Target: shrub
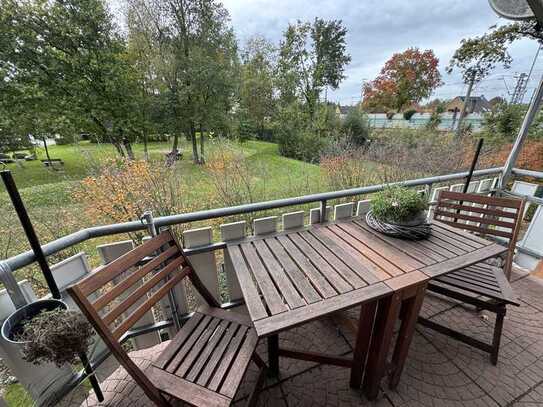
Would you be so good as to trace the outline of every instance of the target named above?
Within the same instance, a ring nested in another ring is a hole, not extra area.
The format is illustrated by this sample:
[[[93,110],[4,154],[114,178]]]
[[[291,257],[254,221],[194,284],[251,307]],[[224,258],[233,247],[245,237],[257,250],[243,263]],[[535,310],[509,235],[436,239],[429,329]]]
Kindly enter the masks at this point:
[[[373,196],[371,202],[371,209],[375,217],[383,222],[396,223],[401,223],[411,220],[428,208],[428,203],[426,197],[413,190],[399,186],[390,186]]]
[[[366,115],[362,111],[357,108],[354,108],[350,110],[342,124],[342,129],[344,134],[354,145],[359,146],[363,145],[370,137],[370,129],[368,120]]]
[[[318,162],[321,154],[327,144],[327,139],[309,130],[302,129],[298,133],[286,132],[279,133],[279,151],[281,155],[292,158],[312,163]]]
[[[80,353],[86,352],[92,341],[93,329],[85,317],[79,312],[60,309],[49,311],[44,311],[22,324],[21,331],[14,339],[25,342],[22,349],[24,360],[36,364],[40,364],[48,362],[55,363],[59,368],[66,363],[75,364]]]
[[[388,120],[392,120],[395,114],[395,112],[393,111],[388,111],[386,114],[386,116]]]
[[[414,109],[409,109],[403,113],[403,118],[408,121],[412,118],[413,115],[417,113],[418,112]]]

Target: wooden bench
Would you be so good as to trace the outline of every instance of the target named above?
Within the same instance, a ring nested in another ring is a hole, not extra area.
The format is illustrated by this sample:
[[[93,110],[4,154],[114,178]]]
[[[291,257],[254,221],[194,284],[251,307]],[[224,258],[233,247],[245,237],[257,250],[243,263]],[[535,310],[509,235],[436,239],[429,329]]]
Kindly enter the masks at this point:
[[[249,406],[256,401],[256,389],[263,381],[265,365],[255,352],[257,337],[249,318],[237,313],[223,310],[195,273],[194,269],[170,231],[166,231],[115,260],[69,288],[69,292],[117,360],[157,406],[169,406],[168,398],[174,398],[195,406],[208,406],[223,407],[231,404],[252,359],[261,370],[254,390],[248,400]],[[208,304],[199,308],[178,332],[154,363],[144,372],[132,361],[120,343],[121,338],[139,319],[168,294],[185,276],[189,278],[194,287]],[[139,267],[141,260],[152,255],[152,260]],[[112,286],[112,279],[123,277],[117,284]],[[94,293],[99,293],[91,302],[88,297]],[[129,295],[125,294],[131,287],[136,287]]]
[[[497,364],[500,343],[504,319],[507,305],[519,305],[509,282],[516,242],[523,214],[524,202],[518,199],[491,197],[474,194],[466,194],[448,191],[440,191],[433,218],[450,227],[449,232],[453,234],[456,228],[474,232],[473,241],[465,243],[475,246],[480,243],[477,236],[494,238],[508,247],[505,258],[497,258],[475,264],[431,280],[428,285],[428,290],[492,312],[496,313],[492,344],[488,344],[479,340],[425,318],[419,317],[419,322],[423,325],[489,353],[492,364]]]
[[[64,161],[63,163],[62,159],[49,159],[51,160],[44,159],[39,160],[47,167],[52,166],[55,164],[57,164],[64,165]]]

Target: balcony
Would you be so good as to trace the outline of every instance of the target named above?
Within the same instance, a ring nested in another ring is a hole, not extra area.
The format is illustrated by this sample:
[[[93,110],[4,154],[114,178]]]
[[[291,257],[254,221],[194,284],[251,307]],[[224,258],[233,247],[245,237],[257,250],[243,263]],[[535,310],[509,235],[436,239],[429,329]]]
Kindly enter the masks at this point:
[[[526,216],[517,248],[512,284],[522,306],[507,309],[499,361],[496,367],[489,363],[487,354],[419,325],[416,329],[408,360],[398,388],[392,392],[383,381],[377,401],[368,401],[360,393],[349,388],[349,370],[310,362],[280,358],[280,378],[267,380],[260,393],[259,405],[286,406],[319,405],[377,405],[381,406],[484,405],[494,406],[535,405],[543,403],[543,275],[535,269],[542,256],[543,211],[541,198],[534,197],[543,177],[543,173],[514,169],[510,190],[502,191],[503,195],[522,196],[538,208],[533,215]],[[247,214],[253,219],[250,226],[244,221],[186,230],[183,234],[185,249],[205,285],[223,304],[223,308],[245,312],[240,289],[224,250],[228,241],[244,238],[248,229],[257,235],[321,222],[324,207],[327,218],[336,220],[362,215],[367,211],[370,194],[383,188],[382,184],[366,187],[152,219],[147,217],[147,222],[135,222],[89,228],[44,245],[43,250],[46,256],[93,238],[147,229],[149,224],[161,227],[196,221],[205,222],[234,215]],[[58,369],[47,372],[30,371],[15,357],[7,354],[4,358],[13,373],[34,397],[61,406],[99,405],[85,380],[85,372]],[[351,309],[341,317],[314,321],[281,334],[279,344],[304,350],[345,356],[353,351],[353,328],[357,321],[357,309]],[[420,316],[454,327],[482,341],[492,341],[494,316],[430,292],[425,298]],[[103,347],[98,346],[92,351],[91,359],[109,405],[152,405],[141,390]],[[151,362],[166,345],[168,336],[172,334],[172,310],[165,307],[162,313],[149,313],[121,339],[133,350],[131,355],[142,367]],[[35,298],[27,282],[14,282],[11,272],[35,261],[34,252],[25,252],[2,262],[2,280],[8,290],[2,293],[6,312],[16,304]],[[64,300],[72,307],[76,307],[63,289],[91,272],[84,252],[51,267]],[[461,190],[467,172],[405,182],[407,186],[426,192],[434,202],[440,190]],[[502,168],[475,171],[468,191],[487,194],[493,191]],[[177,314],[184,320],[193,309],[194,295],[188,287],[176,291]],[[132,242],[121,241],[97,247],[104,263],[132,248]],[[236,398],[241,406],[256,376],[256,369],[249,372]],[[281,213],[285,208],[320,203],[308,212]],[[256,350],[266,360],[267,347],[262,342]],[[53,375],[52,386],[40,387],[45,377]],[[274,211],[275,215],[257,219],[257,212]],[[339,198],[342,202],[332,206]]]

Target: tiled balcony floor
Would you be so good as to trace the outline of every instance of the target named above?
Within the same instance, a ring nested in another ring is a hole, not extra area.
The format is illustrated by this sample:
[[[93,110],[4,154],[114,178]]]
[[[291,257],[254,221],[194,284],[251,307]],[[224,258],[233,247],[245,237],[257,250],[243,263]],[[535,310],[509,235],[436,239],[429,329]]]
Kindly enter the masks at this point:
[[[281,379],[267,382],[259,397],[259,406],[384,406],[426,406],[430,407],[449,406],[543,406],[543,279],[516,273],[513,285],[523,304],[519,307],[508,307],[498,366],[491,365],[486,354],[418,325],[403,377],[396,391],[389,390],[384,380],[380,397],[372,403],[365,400],[358,391],[351,390],[348,385],[349,373],[347,369],[287,359],[280,359]],[[286,333],[280,339],[281,343],[290,347],[347,355],[351,349],[351,337],[338,329],[331,320],[314,322]],[[450,325],[488,341],[492,334],[492,324],[474,311],[428,294],[422,311],[423,315]],[[135,407],[152,405],[122,369],[117,369],[103,384],[108,406],[126,406]],[[74,391],[61,406],[93,406],[97,405],[91,396],[85,397]],[[257,372],[251,368],[238,395],[237,405],[243,405]],[[160,351],[155,347],[153,353],[148,350],[136,352],[132,355],[144,366]],[[266,345],[262,343],[257,351],[266,358]]]

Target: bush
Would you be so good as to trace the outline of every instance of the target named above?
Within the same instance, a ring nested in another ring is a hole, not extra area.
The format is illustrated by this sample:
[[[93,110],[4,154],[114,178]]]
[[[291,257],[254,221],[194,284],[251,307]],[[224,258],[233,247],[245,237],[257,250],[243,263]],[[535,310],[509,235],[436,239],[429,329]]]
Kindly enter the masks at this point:
[[[417,217],[420,213],[428,208],[428,203],[426,197],[414,190],[399,186],[391,186],[376,194],[372,197],[371,204],[371,209],[375,217],[383,222],[394,223],[400,223],[412,220]]]
[[[386,114],[386,116],[388,120],[392,120],[395,114],[395,112],[393,111],[388,111]]]
[[[299,130],[299,133],[285,132],[280,133],[279,138],[279,151],[281,155],[292,158],[308,162],[314,163],[318,162],[321,154],[327,144],[327,139],[324,138],[309,130]]]
[[[344,134],[354,145],[359,146],[363,145],[370,137],[370,128],[368,120],[366,115],[362,111],[357,108],[354,108],[350,110],[342,124],[342,130]]]
[[[417,111],[413,109],[409,109],[403,113],[403,118],[408,121],[412,118],[413,115],[417,113]]]

